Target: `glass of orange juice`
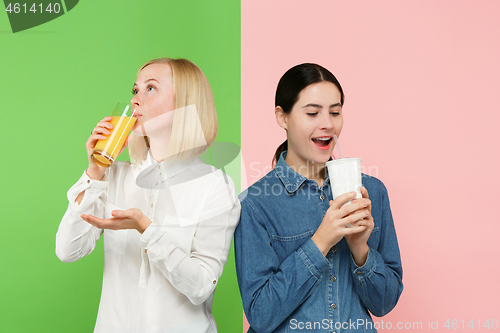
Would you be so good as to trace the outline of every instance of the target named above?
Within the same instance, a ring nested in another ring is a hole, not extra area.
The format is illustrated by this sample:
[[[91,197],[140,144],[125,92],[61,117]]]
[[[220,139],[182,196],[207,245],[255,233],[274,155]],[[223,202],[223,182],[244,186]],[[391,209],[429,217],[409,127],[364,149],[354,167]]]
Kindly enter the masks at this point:
[[[100,166],[105,167],[109,167],[114,161],[118,155],[134,124],[135,124],[136,120],[134,116],[134,111],[129,103],[117,103],[117,104],[111,115],[112,119],[110,122],[114,127],[109,130],[110,133],[105,140],[98,140],[92,154],[93,161]]]

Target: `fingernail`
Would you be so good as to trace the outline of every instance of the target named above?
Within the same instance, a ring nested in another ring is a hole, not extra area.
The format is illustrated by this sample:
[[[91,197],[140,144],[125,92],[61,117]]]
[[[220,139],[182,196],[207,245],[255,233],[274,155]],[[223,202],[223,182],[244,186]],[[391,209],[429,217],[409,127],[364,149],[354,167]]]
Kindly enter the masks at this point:
[[[365,216],[368,216],[369,214],[369,212],[365,212]]]
[[[351,196],[356,196],[356,192],[351,192]]]

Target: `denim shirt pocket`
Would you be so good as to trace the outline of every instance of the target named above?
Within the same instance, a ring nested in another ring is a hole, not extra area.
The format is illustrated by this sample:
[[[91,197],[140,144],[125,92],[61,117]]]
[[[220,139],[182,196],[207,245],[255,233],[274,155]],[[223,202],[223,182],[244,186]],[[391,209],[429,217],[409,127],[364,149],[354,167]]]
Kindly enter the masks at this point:
[[[116,230],[104,229],[104,251],[109,253],[122,254],[122,255],[126,253],[127,239],[128,231],[130,231],[126,229],[122,230]],[[112,204],[106,202],[105,209],[105,219],[108,219],[112,217],[111,212],[114,210],[122,210],[122,208]]]
[[[308,231],[297,235],[289,236],[271,235],[271,244],[279,259],[281,263],[282,262],[302,245],[309,239],[311,238],[314,233],[314,230],[310,230]]]

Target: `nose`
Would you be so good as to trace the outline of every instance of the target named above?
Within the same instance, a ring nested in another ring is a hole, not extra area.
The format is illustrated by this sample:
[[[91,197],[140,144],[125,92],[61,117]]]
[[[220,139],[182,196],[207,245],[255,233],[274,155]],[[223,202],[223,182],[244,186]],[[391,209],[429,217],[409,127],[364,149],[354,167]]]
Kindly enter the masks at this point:
[[[133,96],[131,100],[131,104],[135,107],[137,107],[141,105],[140,97],[140,93],[139,92]]]
[[[332,117],[329,112],[325,112],[322,114],[320,126],[322,130],[329,130],[333,128],[333,122]]]

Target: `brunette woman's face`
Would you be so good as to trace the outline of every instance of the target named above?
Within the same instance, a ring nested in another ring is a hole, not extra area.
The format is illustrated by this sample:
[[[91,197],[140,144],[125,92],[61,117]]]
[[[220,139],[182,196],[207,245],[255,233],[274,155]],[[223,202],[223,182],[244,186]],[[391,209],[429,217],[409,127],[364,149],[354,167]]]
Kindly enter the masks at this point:
[[[309,86],[300,92],[299,97],[289,114],[282,113],[281,117],[282,121],[278,120],[281,126],[287,130],[288,150],[286,159],[289,164],[296,166],[308,166],[312,164],[323,164],[328,161],[332,153],[335,143],[333,139],[334,134],[339,137],[343,124],[341,97],[340,91],[333,83],[326,81],[322,81]]]
[[[145,67],[138,73],[136,82],[134,83],[133,90],[134,95],[130,102],[135,110],[137,121],[134,127],[137,127],[154,118],[169,111],[174,110],[175,104],[173,94],[173,80],[172,71],[170,65],[162,63],[154,63]]]

